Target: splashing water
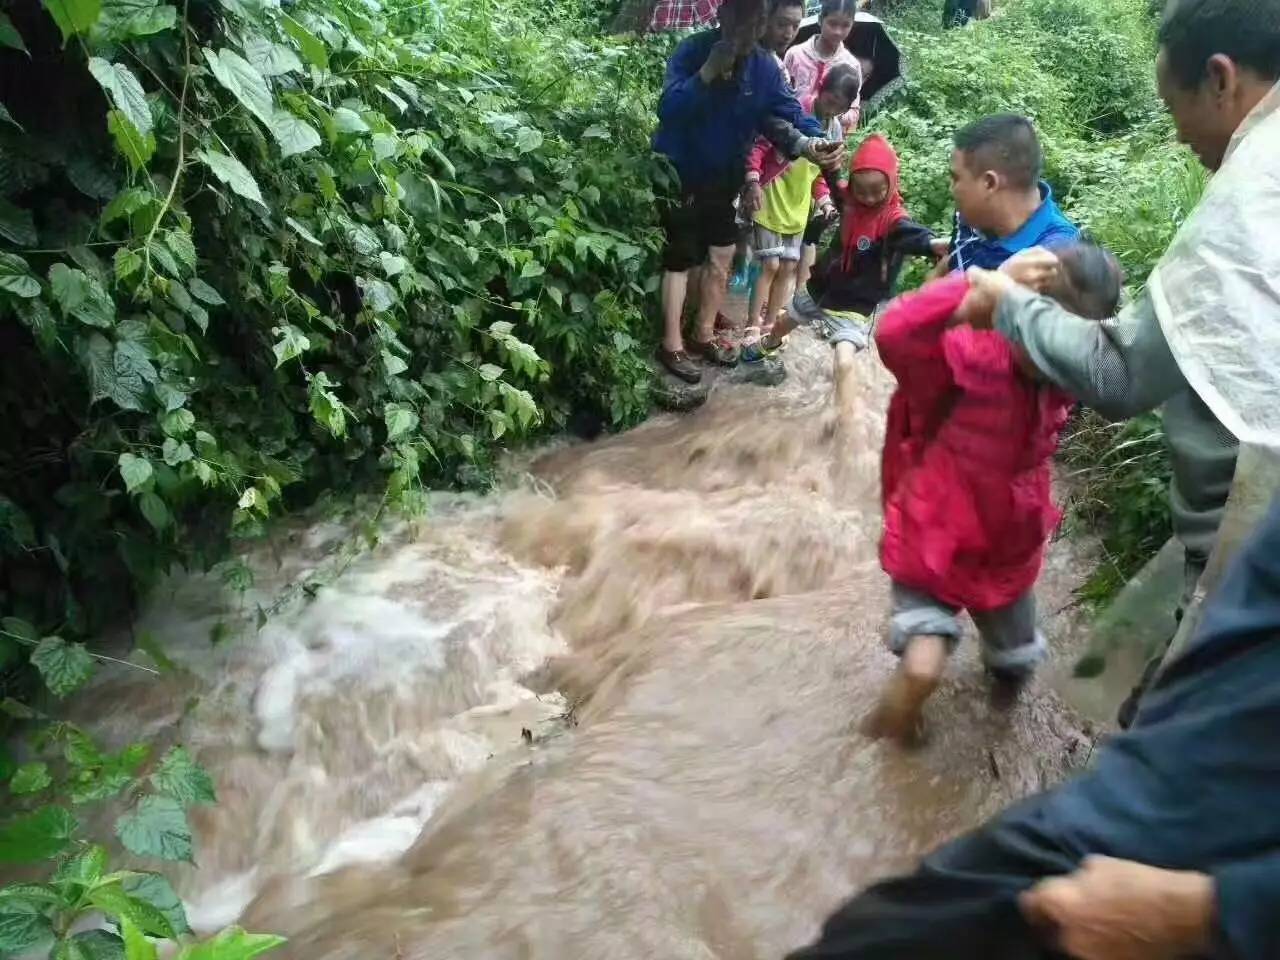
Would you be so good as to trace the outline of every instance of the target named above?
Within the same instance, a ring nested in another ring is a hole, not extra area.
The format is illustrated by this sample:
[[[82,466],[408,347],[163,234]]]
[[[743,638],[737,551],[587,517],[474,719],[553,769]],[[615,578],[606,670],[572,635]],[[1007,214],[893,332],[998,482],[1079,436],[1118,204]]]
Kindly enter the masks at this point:
[[[831,403],[831,351],[799,335],[785,354],[791,375],[781,390],[725,386],[693,417],[656,419],[620,438],[548,452],[529,469],[536,481],[484,499],[440,495],[421,529],[400,525],[309,602],[271,618],[255,636],[252,612],[289,584],[314,580],[352,535],[341,523],[296,530],[249,557],[256,586],[231,604],[215,577],[179,578],[157,594],[138,628],[157,635],[184,672],[157,680],[117,673],[96,684],[79,706],[99,733],[118,742],[146,734],[187,743],[215,775],[221,802],[197,815],[200,866],[178,877],[195,926],[206,930],[234,920],[291,937],[280,955],[296,958],[772,958],[806,941],[840,898],[1082,764],[1089,744],[1049,683],[1037,681],[1010,713],[992,708],[972,645],[963,649],[928,713],[931,736],[923,750],[907,753],[862,738],[857,726],[895,664],[880,642],[888,585],[877,563],[879,434],[892,381],[870,351],[855,358],[842,404]],[[1044,610],[1063,608],[1084,564],[1071,543],[1052,549],[1041,592]],[[1046,623],[1061,658],[1080,639],[1078,625],[1060,613]],[[217,622],[236,624],[241,639],[211,646],[209,633]]]

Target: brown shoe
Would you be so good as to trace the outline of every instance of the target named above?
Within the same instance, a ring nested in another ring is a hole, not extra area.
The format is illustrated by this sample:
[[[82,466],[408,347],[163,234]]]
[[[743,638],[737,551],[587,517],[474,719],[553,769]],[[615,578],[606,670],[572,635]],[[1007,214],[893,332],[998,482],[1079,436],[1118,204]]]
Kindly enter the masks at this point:
[[[660,346],[657,353],[657,357],[662,366],[674,376],[688,383],[693,384],[699,383],[702,377],[702,372],[698,365],[683,351],[672,351]]]

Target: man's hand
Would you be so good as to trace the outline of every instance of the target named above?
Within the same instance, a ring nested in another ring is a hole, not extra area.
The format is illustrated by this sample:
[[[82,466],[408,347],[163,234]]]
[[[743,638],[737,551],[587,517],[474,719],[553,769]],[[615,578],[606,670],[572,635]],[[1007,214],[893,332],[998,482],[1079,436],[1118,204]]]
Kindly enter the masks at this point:
[[[930,241],[931,252],[936,262],[949,257],[950,251],[950,243],[949,239],[942,237],[937,237]]]
[[[706,60],[700,69],[699,75],[703,83],[709,85],[721,79],[731,71],[737,58],[734,44],[727,40],[720,40],[714,44]]]
[[[1015,282],[1042,294],[1056,283],[1060,272],[1060,262],[1053,253],[1042,247],[1032,247],[1015,253],[999,267],[999,271],[1009,277]]]
[[[995,311],[1004,295],[1017,284],[1005,273],[977,268],[971,268],[965,273],[971,288],[954,315],[952,325],[967,324],[977,329],[990,329],[993,324]]]
[[[745,185],[742,196],[742,200],[746,213],[752,214],[758,211],[761,207],[763,200],[763,192],[761,184],[759,180],[749,180]]]
[[[1056,948],[1079,960],[1161,960],[1208,953],[1216,908],[1212,878],[1200,873],[1162,870],[1136,863],[1104,857],[1089,857],[1075,874],[1043,881],[1022,896],[1019,904],[1028,922],[1048,935]]]
[[[845,146],[843,141],[827,141],[820,138],[810,138],[805,145],[803,156],[825,171],[835,171],[840,169],[846,158]]]

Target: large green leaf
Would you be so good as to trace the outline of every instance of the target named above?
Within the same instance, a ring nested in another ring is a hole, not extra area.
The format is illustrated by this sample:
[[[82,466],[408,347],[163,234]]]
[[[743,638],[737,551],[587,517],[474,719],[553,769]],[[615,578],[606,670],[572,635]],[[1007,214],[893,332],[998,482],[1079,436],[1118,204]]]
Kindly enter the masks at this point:
[[[27,210],[18,207],[7,200],[0,198],[0,235],[17,245],[27,247],[34,246],[37,241],[37,235],[32,214]]]
[[[177,11],[174,6],[161,4],[156,0],[102,0],[102,13],[94,32],[95,40],[100,38],[108,42],[116,42],[142,36],[148,36],[174,28],[177,18]]]
[[[287,13],[281,16],[281,23],[286,33],[297,42],[304,58],[314,66],[324,69],[328,68],[328,50],[324,43],[303,25]]]
[[[247,37],[242,44],[245,57],[258,71],[263,77],[272,77],[303,70],[303,64],[296,54],[290,47],[273,42],[263,35],[254,33]]]
[[[264,77],[251,63],[233,51],[225,48],[216,52],[208,48],[203,48],[204,57],[215,77],[241,104],[266,125],[270,125],[275,106],[270,89]]]
[[[47,763],[36,761],[21,765],[11,778],[9,785],[10,791],[15,794],[28,794],[38,792],[49,786],[52,781],[49,772]]]
[[[387,431],[387,441],[391,442],[411,432],[418,426],[419,418],[415,410],[407,404],[395,403],[389,403],[384,406],[384,420]]]
[[[86,32],[97,22],[101,9],[101,0],[43,0],[43,4],[52,17],[62,33],[64,43],[73,36]]]
[[[121,454],[118,459],[118,466],[128,492],[132,493],[143,487],[152,479],[153,471],[151,463],[145,458],[127,452]]]
[[[0,863],[19,864],[32,863],[54,857],[65,849],[77,829],[77,821],[66,809],[56,806],[46,806],[32,813],[9,820],[0,826]]]
[[[129,919],[125,918],[120,921],[120,928],[125,950],[125,960],[157,960],[157,950],[155,946],[139,928]]]
[[[43,639],[31,655],[31,662],[39,671],[47,687],[58,697],[64,697],[82,686],[92,676],[94,664],[84,644],[66,641],[56,636],[48,636]]]
[[[216,802],[216,795],[212,781],[207,771],[193,760],[184,747],[176,746],[167,753],[149,779],[156,790],[173,798],[185,807]]]
[[[274,328],[273,332],[280,338],[274,346],[273,351],[276,357],[276,367],[278,368],[288,361],[300,355],[311,347],[310,339],[299,329],[291,325],[280,328]]]
[[[64,263],[56,263],[50,268],[49,277],[52,295],[64,315],[74,318],[87,325],[102,328],[111,328],[115,321],[115,303],[97,281],[80,269],[70,267]]]
[[[339,107],[333,113],[333,119],[335,127],[340,133],[355,134],[368,132],[370,128],[358,112],[346,107]]]
[[[191,279],[188,283],[188,290],[193,297],[201,302],[211,306],[225,305],[225,300],[216,290],[203,280],[197,277]]]
[[[164,501],[154,492],[149,491],[143,493],[138,499],[138,506],[144,517],[156,532],[160,533],[167,529],[172,523],[172,517]]]
[[[91,904],[109,916],[127,918],[144,932],[152,936],[167,938],[173,938],[176,933],[164,913],[147,901],[130,895],[124,888],[120,881],[108,883],[104,883],[91,888],[89,899]]]
[[[27,49],[21,36],[7,14],[0,13],[0,45],[27,53]]]
[[[117,821],[116,834],[127,849],[136,855],[170,860],[191,862],[193,853],[192,833],[182,806],[174,799],[166,796],[150,795],[142,799],[134,810]]]
[[[228,927],[210,940],[197,944],[187,945],[178,955],[177,960],[250,960],[279,946],[286,942],[284,938],[272,935],[247,933],[238,927]]]
[[[123,879],[122,884],[125,891],[133,897],[145,901],[155,907],[165,916],[173,930],[179,935],[185,935],[191,932],[183,903],[166,877],[158,873],[141,872],[131,874]]]
[[[154,154],[156,147],[156,142],[153,134],[141,134],[129,119],[119,111],[113,110],[107,113],[108,130],[112,136],[118,149],[135,171],[144,169]]]
[[[98,82],[115,106],[130,122],[141,135],[145,136],[151,132],[153,124],[150,108],[140,83],[127,66],[111,63],[99,57],[91,57],[88,64],[90,72]]]
[[[52,942],[53,930],[50,922],[39,905],[19,900],[0,901],[0,956],[8,957],[21,955]]]
[[[81,342],[78,351],[79,358],[89,377],[91,389],[91,401],[108,398],[124,409],[143,410],[148,394],[148,384],[156,382],[157,374],[140,344],[124,342],[114,346],[100,334],[95,333]]]
[[[0,251],[0,289],[16,296],[27,299],[38,297],[41,289],[38,279],[32,274],[26,261],[15,254]]]
[[[282,156],[286,158],[309,151],[321,145],[322,141],[318,132],[303,120],[285,110],[278,110],[273,114],[270,124],[270,131],[279,144]]]
[[[206,149],[199,152],[201,159],[219,180],[226,184],[236,193],[245,198],[265,206],[258,184],[245,166],[235,158],[211,149]]]
[[[54,954],[53,960],[125,960],[124,944],[120,936],[106,930],[89,930],[74,935],[60,944]]]

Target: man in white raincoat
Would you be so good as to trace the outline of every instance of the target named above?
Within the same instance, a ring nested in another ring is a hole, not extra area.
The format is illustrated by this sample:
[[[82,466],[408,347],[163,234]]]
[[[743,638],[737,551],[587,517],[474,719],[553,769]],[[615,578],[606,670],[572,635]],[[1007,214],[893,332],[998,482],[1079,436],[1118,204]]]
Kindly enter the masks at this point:
[[[1275,960],[1280,954],[1280,761],[1275,738],[1280,726],[1280,504],[1279,497],[1212,596],[1192,637],[1155,679],[1130,731],[1102,744],[1090,769],[1065,784],[1029,799],[927,856],[915,873],[878,882],[831,915],[817,941],[792,955],[792,960],[1026,960],[1067,956],[1081,960],[1176,960],[1183,957]],[[1199,576],[1217,535],[1228,499],[1240,441],[1247,446],[1240,465],[1264,463],[1280,445],[1280,0],[1169,0],[1159,31],[1158,81],[1181,137],[1216,175],[1151,278],[1147,293],[1111,323],[1081,320],[1013,281],[1033,285],[1055,266],[1051,254],[1024,257],[999,273],[969,271],[975,288],[963,312],[969,323],[992,326],[1023,349],[1045,377],[1111,416],[1126,416],[1161,405],[1174,466],[1172,497],[1176,532],[1187,549],[1191,577]]]

